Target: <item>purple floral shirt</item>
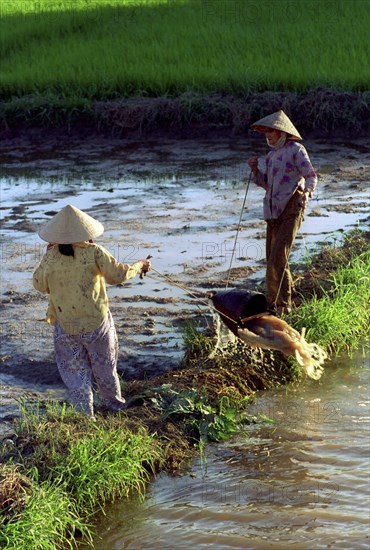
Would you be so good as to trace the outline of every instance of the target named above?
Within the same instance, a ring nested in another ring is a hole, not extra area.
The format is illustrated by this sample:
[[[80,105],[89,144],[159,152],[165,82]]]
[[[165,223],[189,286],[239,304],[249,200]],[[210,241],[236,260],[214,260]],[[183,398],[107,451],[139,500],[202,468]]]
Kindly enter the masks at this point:
[[[294,141],[287,141],[283,147],[271,150],[266,157],[266,172],[259,171],[256,177],[256,184],[262,187],[266,190],[266,194],[264,198],[264,220],[276,219],[281,215],[290,199],[298,187],[303,190],[312,193],[316,187],[317,183],[317,177],[306,150],[303,145]]]

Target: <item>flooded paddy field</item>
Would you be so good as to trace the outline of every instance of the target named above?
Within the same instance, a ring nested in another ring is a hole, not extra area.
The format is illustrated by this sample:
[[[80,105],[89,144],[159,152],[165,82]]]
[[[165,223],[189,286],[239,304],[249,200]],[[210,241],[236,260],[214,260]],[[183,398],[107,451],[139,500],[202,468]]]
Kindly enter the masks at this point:
[[[46,248],[37,235],[37,228],[69,202],[99,219],[106,229],[99,241],[121,261],[129,264],[151,253],[154,270],[142,280],[135,278],[124,285],[107,288],[120,342],[119,369],[123,379],[143,378],[177,367],[183,355],[183,333],[185,320],[211,320],[207,292],[225,288],[234,246],[235,252],[228,287],[257,288],[264,279],[264,223],[262,219],[262,190],[250,184],[237,243],[235,239],[249,174],[246,159],[256,153],[262,156],[267,152],[262,138],[257,140],[128,142],[120,140],[73,141],[69,143],[15,141],[3,146],[1,154],[1,288],[0,433],[8,432],[12,418],[18,414],[19,400],[65,399],[66,393],[54,363],[52,329],[44,322],[47,299],[32,288],[32,274]],[[320,382],[308,380],[297,386],[258,395],[252,409],[257,421],[226,443],[207,448],[205,462],[195,460],[175,478],[162,473],[150,486],[143,502],[134,497],[111,505],[98,525],[94,546],[97,550],[175,548],[257,549],[289,547],[295,550],[337,548],[360,550],[368,548],[368,404],[368,358],[360,352],[354,357],[330,360]],[[340,243],[344,231],[369,224],[369,149],[361,139],[349,143],[319,140],[305,143],[319,177],[319,185],[309,206],[292,254],[293,264],[306,259],[319,244]]]
[[[46,248],[36,233],[39,226],[70,202],[100,220],[105,226],[105,233],[98,241],[123,263],[131,263],[151,253],[154,270],[142,280],[137,278],[121,286],[109,287],[108,294],[120,341],[119,371],[125,379],[146,376],[176,367],[182,358],[184,321],[210,315],[207,291],[225,289],[234,245],[235,253],[228,287],[255,288],[264,280],[264,238],[265,224],[262,218],[262,190],[250,183],[237,242],[235,238],[249,175],[247,159],[256,153],[262,157],[267,152],[263,139],[226,140],[137,142],[118,140],[101,140],[58,142],[9,141],[2,149],[0,182],[2,231],[1,240],[1,340],[0,375],[2,399],[1,417],[5,419],[17,409],[13,398],[32,393],[33,397],[64,397],[64,391],[53,358],[52,329],[44,322],[47,299],[32,288],[32,274]],[[369,149],[362,140],[349,143],[320,141],[305,143],[319,177],[319,186],[310,203],[291,258],[291,262],[300,262],[319,243],[340,242],[341,234],[350,228],[367,225],[369,217]]]

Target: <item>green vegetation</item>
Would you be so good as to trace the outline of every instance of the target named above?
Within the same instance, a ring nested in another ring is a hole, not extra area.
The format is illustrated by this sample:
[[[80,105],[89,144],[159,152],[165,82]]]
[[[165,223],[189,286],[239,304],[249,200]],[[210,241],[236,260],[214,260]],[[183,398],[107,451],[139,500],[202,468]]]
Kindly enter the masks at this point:
[[[301,286],[301,292],[302,304],[289,315],[288,322],[298,330],[307,327],[307,340],[319,343],[330,355],[337,355],[345,350],[349,354],[357,348],[360,340],[364,337],[370,326],[370,314],[368,305],[370,301],[370,253],[368,243],[369,234],[364,234],[360,231],[354,231],[346,237],[342,246],[338,248],[328,246],[323,248],[321,252],[313,258],[313,262],[309,268],[311,272],[310,283],[312,287],[309,292],[309,296],[304,297],[308,289]]]
[[[187,349],[182,368],[147,380],[127,382],[125,392],[129,405],[126,412],[108,416],[98,413],[96,423],[65,405],[21,406],[21,416],[14,428],[14,435],[3,439],[0,450],[0,547],[8,550],[22,548],[35,550],[74,547],[78,540],[91,541],[94,516],[107,502],[127,496],[132,490],[142,495],[151,475],[161,469],[176,470],[195,448],[201,451],[207,442],[227,439],[246,422],[255,420],[246,414],[253,392],[299,380],[300,373],[295,361],[272,351],[253,349],[238,341],[220,354],[209,356],[215,345],[214,333],[188,323],[185,334]],[[326,246],[305,265],[303,275],[297,277],[297,289],[302,301],[287,320],[297,329],[308,328],[308,341],[315,341],[332,354],[353,350],[367,333],[369,324],[370,233],[355,231],[346,237],[342,247]]]
[[[245,131],[253,120],[282,107],[304,132],[335,129],[366,132],[370,100],[368,75],[370,14],[367,0],[339,0],[334,5],[332,0],[282,0],[257,2],[253,0],[58,0],[15,0],[1,3],[0,20],[0,49],[2,73],[0,84],[0,125],[6,136],[14,130],[28,128],[65,128],[69,131],[108,131],[117,135],[128,134],[141,135],[159,131],[187,135],[196,127],[208,132],[223,128],[234,135]]]
[[[162,412],[161,416],[162,420],[166,420],[170,418],[174,421],[179,420],[186,423],[185,424],[189,433],[193,433],[196,440],[202,450],[206,443],[213,441],[217,442],[228,439],[232,434],[236,432],[241,422],[238,412],[240,408],[240,402],[238,407],[225,396],[211,404],[207,393],[203,389],[203,395],[197,390],[193,388],[183,391],[176,391],[170,384],[165,384],[156,390],[156,394],[152,401]],[[246,397],[245,404],[249,401]]]
[[[262,2],[251,0],[90,0],[31,1],[15,0],[2,3],[0,23],[2,77],[0,87],[0,97],[7,99],[33,94],[39,94],[88,99],[140,96],[177,96],[187,91],[220,92],[243,94],[249,91],[279,90],[304,91],[319,86],[365,91],[368,85],[369,17],[368,2],[363,0],[340,0],[334,4],[331,0],[309,0]]]
[[[61,540],[65,543],[64,548],[68,546],[73,547],[69,538],[65,533],[78,533],[87,540],[91,540],[91,532],[86,522],[79,519],[78,510],[62,489],[48,482],[40,483],[32,482],[23,476],[12,466],[0,466],[0,481],[2,485],[0,495],[3,499],[7,488],[9,492],[9,497],[12,503],[17,503],[19,509],[9,522],[2,518],[0,522],[0,548],[7,549],[51,550],[63,547]],[[23,501],[23,506],[18,505],[20,497]],[[27,489],[23,488],[26,483]]]
[[[142,492],[152,473],[160,466],[163,457],[159,446],[143,427],[135,432],[124,427],[119,423],[102,419],[96,424],[67,406],[49,403],[43,410],[39,405],[34,411],[29,407],[21,407],[22,416],[15,431],[16,446],[11,438],[2,441],[1,458],[6,457],[7,465],[0,466],[0,547],[6,549],[44,549],[61,548],[80,535],[88,540],[91,536],[91,528],[87,520],[99,510],[103,510],[106,503],[127,496],[133,490]]]

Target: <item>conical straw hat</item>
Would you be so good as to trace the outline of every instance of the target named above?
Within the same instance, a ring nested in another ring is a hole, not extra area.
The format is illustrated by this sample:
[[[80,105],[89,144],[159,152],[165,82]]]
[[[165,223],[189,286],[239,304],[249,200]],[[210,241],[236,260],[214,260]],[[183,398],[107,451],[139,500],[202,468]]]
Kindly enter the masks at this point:
[[[302,138],[298,131],[283,110],[280,110],[259,120],[250,126],[252,129],[258,132],[263,133],[265,132],[266,128],[270,128],[280,130],[285,132],[291,135],[293,139],[301,140]]]
[[[71,244],[79,242],[88,241],[100,235],[105,231],[103,225],[92,217],[72,205],[67,205],[57,214],[41,228],[38,234],[45,242],[60,244]]]

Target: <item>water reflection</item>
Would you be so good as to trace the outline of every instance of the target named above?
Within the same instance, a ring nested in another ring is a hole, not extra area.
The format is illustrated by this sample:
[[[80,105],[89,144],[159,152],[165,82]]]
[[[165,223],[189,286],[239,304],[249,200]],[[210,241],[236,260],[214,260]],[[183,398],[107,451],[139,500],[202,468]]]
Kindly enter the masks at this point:
[[[175,548],[250,549],[281,548],[285,545],[298,550],[327,548],[331,546],[354,550],[368,548],[369,449],[368,445],[369,425],[365,411],[370,402],[368,388],[369,365],[365,357],[357,357],[350,363],[337,360],[327,367],[323,379],[319,383],[308,381],[296,388],[267,392],[259,397],[250,411],[265,420],[251,425],[228,443],[208,448],[206,463],[195,461],[191,469],[181,477],[159,476],[152,485],[144,502],[136,500],[117,504],[108,509],[103,523],[99,525],[100,540],[96,540],[94,547],[98,550],[129,549],[171,549]]]

